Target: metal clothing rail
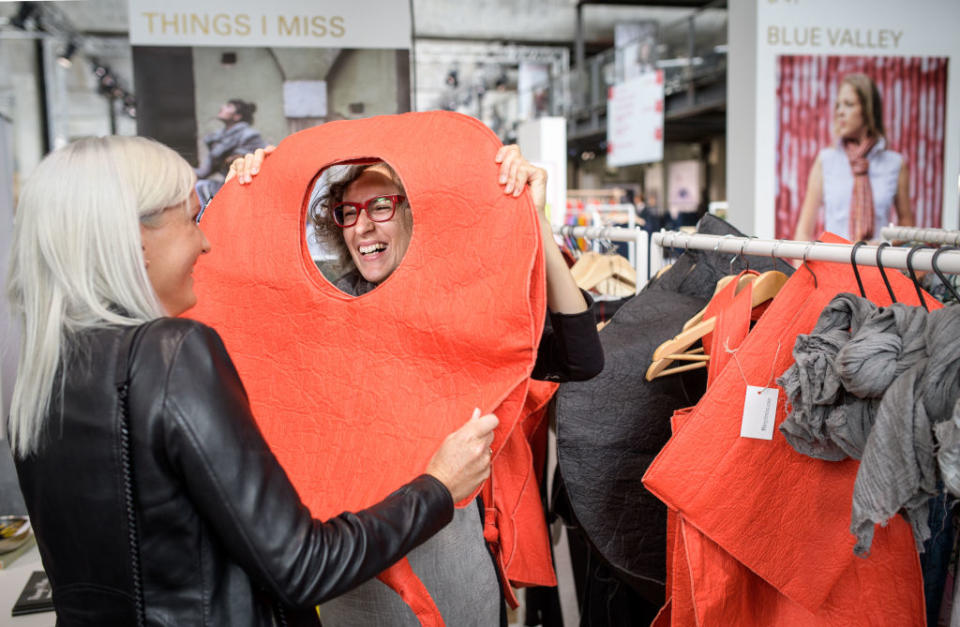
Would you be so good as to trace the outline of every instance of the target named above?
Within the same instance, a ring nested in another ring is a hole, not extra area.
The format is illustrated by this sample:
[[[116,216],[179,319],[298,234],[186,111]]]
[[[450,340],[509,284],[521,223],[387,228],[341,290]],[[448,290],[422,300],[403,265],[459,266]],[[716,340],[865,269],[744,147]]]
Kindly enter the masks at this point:
[[[589,239],[607,239],[611,241],[622,241],[639,243],[646,240],[646,231],[639,229],[633,229],[621,227],[592,226],[554,225],[553,232],[558,235],[575,237]]]
[[[885,241],[912,241],[943,244],[956,245],[960,246],[960,230],[951,230],[935,228],[901,227],[897,226],[888,226],[881,229],[881,235]]]
[[[663,231],[653,234],[653,243],[662,247],[707,250],[729,254],[738,254],[850,264],[853,245],[785,240],[768,240],[743,237],[700,234],[690,234],[673,231]],[[908,248],[886,246],[879,254],[884,268],[907,270]],[[937,268],[944,273],[960,274],[960,250],[944,250],[937,256]],[[917,271],[933,271],[932,259],[937,249],[926,248],[918,250],[913,256],[911,266]],[[856,252],[855,262],[861,266],[877,266],[878,245],[862,245]]]
[[[636,214],[635,207],[631,204],[593,204],[585,206],[584,213],[590,214],[594,227],[603,227],[603,221],[600,214],[612,212],[624,212],[627,216],[627,227],[608,227],[612,228],[619,228],[627,232],[632,232],[636,226]],[[638,240],[633,238],[623,239],[617,239],[603,236],[593,237],[586,235],[575,235],[587,239],[607,239],[613,241],[627,241],[628,260],[639,272],[640,266],[638,259]],[[572,225],[554,226],[555,234],[558,228],[577,228]]]
[[[651,259],[649,236],[645,230],[637,228],[602,226],[553,225],[552,229],[554,233],[561,236],[597,240],[621,241],[629,243],[629,260],[637,272],[637,292],[645,285],[652,273],[656,271],[652,266],[662,261],[658,254],[657,259]]]

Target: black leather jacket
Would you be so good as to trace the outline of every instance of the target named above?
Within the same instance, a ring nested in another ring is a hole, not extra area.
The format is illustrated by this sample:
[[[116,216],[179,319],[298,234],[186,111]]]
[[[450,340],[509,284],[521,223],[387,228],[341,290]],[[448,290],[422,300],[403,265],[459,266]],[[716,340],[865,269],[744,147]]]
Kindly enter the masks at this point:
[[[345,591],[385,569],[452,520],[453,504],[448,490],[434,478],[423,474],[370,509],[320,522],[312,518],[256,427],[241,381],[217,333],[198,322],[166,318],[150,324],[135,347],[130,391],[131,441],[145,604],[148,625],[268,625],[276,622],[276,606],[309,607]],[[114,381],[125,330],[112,328],[84,332],[71,348],[61,395],[54,396],[38,453],[17,461],[18,476],[50,581],[60,625],[135,625],[131,568],[120,456],[118,397]]]

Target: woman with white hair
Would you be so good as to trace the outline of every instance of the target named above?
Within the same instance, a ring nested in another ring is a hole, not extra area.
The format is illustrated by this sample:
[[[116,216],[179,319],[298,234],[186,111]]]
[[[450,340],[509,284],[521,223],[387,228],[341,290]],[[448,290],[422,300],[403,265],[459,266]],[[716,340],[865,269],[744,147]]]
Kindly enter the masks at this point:
[[[192,268],[211,247],[200,228],[193,170],[175,152],[149,139],[111,137],[81,140],[47,156],[24,187],[15,220],[8,294],[23,326],[23,342],[7,427],[21,485],[53,592],[59,625],[163,624],[248,625],[282,624],[293,608],[310,608],[376,575],[452,520],[454,502],[467,498],[488,475],[494,416],[476,414],[440,446],[422,474],[373,507],[322,522],[311,517],[257,429],[241,382],[216,331],[197,322],[176,317],[195,305]]]

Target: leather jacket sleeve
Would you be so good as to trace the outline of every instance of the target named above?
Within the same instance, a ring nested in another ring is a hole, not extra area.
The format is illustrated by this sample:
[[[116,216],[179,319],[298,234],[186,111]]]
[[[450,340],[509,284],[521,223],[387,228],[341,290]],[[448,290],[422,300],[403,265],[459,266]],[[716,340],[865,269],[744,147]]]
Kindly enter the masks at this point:
[[[254,420],[241,381],[217,333],[208,327],[195,322],[174,350],[165,389],[163,431],[165,455],[181,477],[193,502],[238,563],[257,581],[288,606],[313,605],[344,592],[381,572],[452,520],[453,502],[445,486],[430,475],[421,475],[379,503],[356,513],[343,513],[325,522],[314,520],[264,440]]]

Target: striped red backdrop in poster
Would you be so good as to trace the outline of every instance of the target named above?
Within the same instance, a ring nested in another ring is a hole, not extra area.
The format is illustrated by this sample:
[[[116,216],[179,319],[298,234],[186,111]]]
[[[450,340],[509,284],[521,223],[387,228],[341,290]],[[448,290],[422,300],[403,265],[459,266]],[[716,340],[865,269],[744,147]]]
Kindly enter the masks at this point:
[[[882,57],[781,55],[777,62],[776,238],[792,238],[805,194],[808,177],[818,152],[836,142],[832,132],[833,108],[840,82],[848,73],[863,72],[877,84],[882,100],[883,118],[888,148],[904,156],[909,170],[909,186],[911,205],[917,226],[940,227],[943,203],[946,96],[948,59],[944,57]],[[823,230],[822,209],[816,229],[817,237]]]

